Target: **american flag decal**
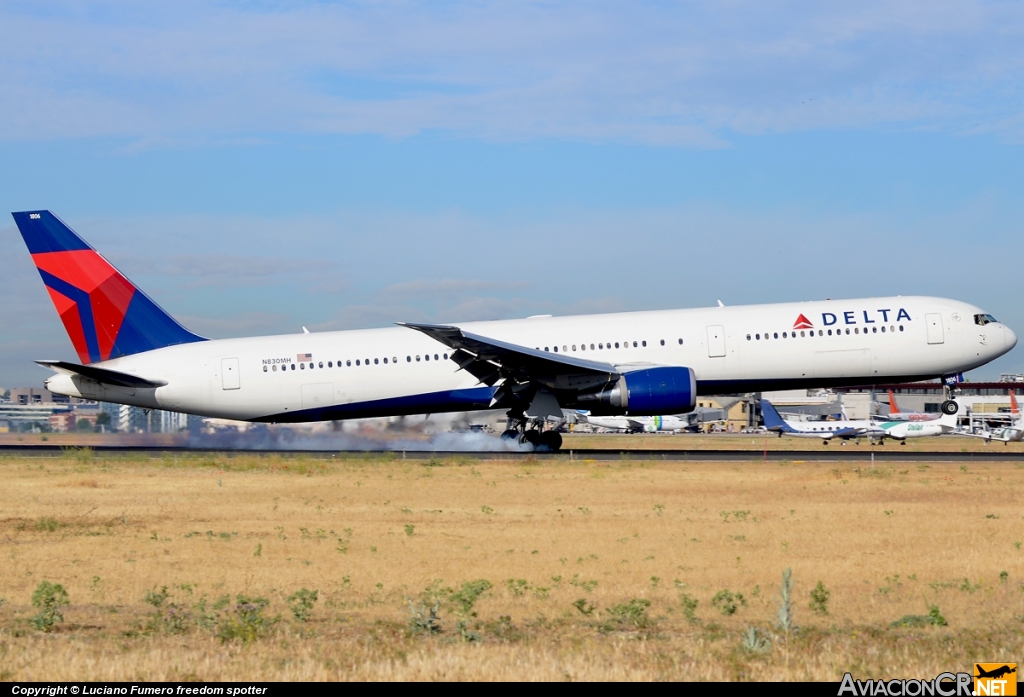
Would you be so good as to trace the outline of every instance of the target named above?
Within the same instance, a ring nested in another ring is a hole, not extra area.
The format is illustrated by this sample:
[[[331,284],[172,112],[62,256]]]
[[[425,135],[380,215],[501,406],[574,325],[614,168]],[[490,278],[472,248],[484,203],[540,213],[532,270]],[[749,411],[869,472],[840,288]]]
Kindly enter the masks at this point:
[[[301,362],[312,361],[312,353],[305,353],[303,354],[297,354],[296,359],[297,362]]]

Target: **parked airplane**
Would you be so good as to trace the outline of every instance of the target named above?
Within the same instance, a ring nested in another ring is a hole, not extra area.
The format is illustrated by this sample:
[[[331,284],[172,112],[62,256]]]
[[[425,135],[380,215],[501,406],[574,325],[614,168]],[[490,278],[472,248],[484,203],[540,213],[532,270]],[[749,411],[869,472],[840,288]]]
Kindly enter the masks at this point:
[[[928,297],[898,297],[476,322],[447,325],[401,323],[394,328],[211,340],[192,333],[167,314],[52,213],[42,210],[12,214],[75,348],[79,361],[47,360],[37,362],[57,372],[45,384],[54,393],[131,405],[254,422],[293,422],[505,408],[509,421],[505,435],[553,449],[560,447],[560,435],[532,427],[549,415],[560,419],[562,408],[634,416],[686,413],[694,408],[696,396],[950,377],[988,362],[1015,347],[1016,334],[977,307],[959,301]],[[943,409],[956,411],[956,402],[946,401]]]
[[[899,408],[893,391],[889,389],[888,393],[890,406],[890,412],[885,418],[890,421],[930,421],[938,419],[941,413],[902,412]]]
[[[1011,413],[1013,417],[1013,422],[1007,427],[996,428],[982,431],[977,433],[964,432],[963,435],[983,438],[987,441],[997,440],[1005,443],[1014,442],[1019,442],[1024,439],[1024,416],[1022,416],[1014,393],[1010,392],[1011,404]]]
[[[625,431],[631,433],[669,431],[676,431],[690,428],[690,423],[688,419],[672,415],[640,416],[624,416],[618,415],[598,416],[587,414],[578,414],[577,418],[581,421],[600,428]]]
[[[761,399],[762,416],[766,428],[781,435],[801,437],[816,437],[822,439],[826,445],[833,437],[845,440],[866,437],[870,440],[884,443],[885,438],[891,438],[905,443],[906,439],[941,435],[955,432],[957,428],[957,417],[953,414],[943,414],[938,420],[927,422],[852,420],[820,421],[786,421],[769,401]]]
[[[884,421],[876,424],[884,433],[884,437],[900,440],[903,445],[908,438],[928,437],[949,434],[959,433],[957,415],[943,414],[936,419],[929,421]]]
[[[880,438],[884,436],[883,431],[875,427],[875,423],[869,420],[789,421],[783,418],[772,403],[765,399],[761,399],[761,412],[765,428],[777,434],[798,437],[812,437],[822,439],[826,445],[832,438],[846,439],[865,437]]]

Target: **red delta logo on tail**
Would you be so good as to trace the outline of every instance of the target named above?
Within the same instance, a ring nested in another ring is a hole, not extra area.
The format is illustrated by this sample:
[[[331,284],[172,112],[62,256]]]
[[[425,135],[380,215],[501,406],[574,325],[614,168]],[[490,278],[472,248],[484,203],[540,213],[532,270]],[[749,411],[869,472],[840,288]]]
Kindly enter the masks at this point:
[[[94,363],[167,346],[204,340],[180,325],[110,264],[50,211],[15,213],[13,217],[82,364]]]
[[[33,259],[82,363],[89,363],[111,359],[115,343],[136,288],[94,250],[75,250],[32,254]]]
[[[796,320],[793,325],[793,329],[813,329],[813,325],[811,321],[807,319],[805,315],[801,313]]]

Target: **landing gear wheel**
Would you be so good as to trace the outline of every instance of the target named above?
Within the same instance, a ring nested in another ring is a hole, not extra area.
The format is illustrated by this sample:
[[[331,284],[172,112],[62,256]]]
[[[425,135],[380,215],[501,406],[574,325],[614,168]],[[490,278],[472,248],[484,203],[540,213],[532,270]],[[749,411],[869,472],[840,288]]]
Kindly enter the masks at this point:
[[[511,441],[519,439],[519,431],[512,429],[503,431],[501,435],[501,440],[506,441]]]
[[[943,402],[941,406],[941,410],[944,414],[949,415],[954,415],[958,412],[959,406],[957,402],[951,399]]]
[[[539,441],[538,445],[540,449],[549,451],[550,452],[556,452],[561,448],[562,442],[562,436],[556,431],[544,431],[539,434]]]
[[[540,432],[535,429],[528,429],[519,438],[520,444],[529,444],[535,447],[540,443]]]

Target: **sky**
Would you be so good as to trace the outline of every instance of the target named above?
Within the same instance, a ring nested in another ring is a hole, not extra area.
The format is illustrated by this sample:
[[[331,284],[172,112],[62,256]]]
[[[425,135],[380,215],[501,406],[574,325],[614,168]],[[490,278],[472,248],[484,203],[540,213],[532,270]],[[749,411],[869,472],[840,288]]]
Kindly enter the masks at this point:
[[[1024,336],[1020,255],[1024,236],[1024,9],[1020,2],[581,2],[28,2],[0,1],[0,204],[4,211],[50,208],[184,325],[210,338],[384,326],[396,321],[447,322],[558,314],[910,294],[938,295],[976,303]],[[11,219],[0,222],[0,387],[39,385],[49,373],[32,360],[76,357]],[[968,375],[979,381],[1024,370],[1024,348]]]

